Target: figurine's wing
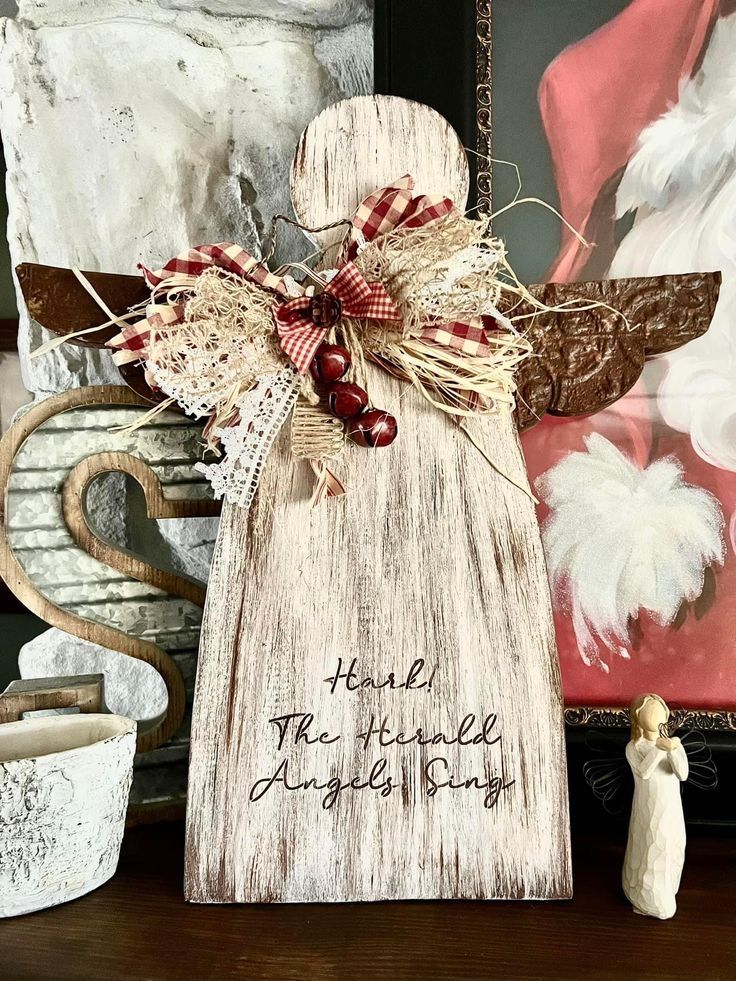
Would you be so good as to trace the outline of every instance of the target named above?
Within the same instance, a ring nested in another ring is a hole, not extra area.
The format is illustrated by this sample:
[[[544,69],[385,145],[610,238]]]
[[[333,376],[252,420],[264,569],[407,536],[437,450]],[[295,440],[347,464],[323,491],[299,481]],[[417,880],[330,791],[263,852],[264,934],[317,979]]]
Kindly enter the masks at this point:
[[[611,757],[611,743],[596,739],[594,732],[586,736],[585,744],[594,756],[583,764],[583,774],[592,792],[608,813],[617,815],[623,812],[629,804],[633,787],[631,772],[622,753]],[[702,790],[715,789],[718,785],[718,773],[711,751],[702,733],[697,730],[686,730],[679,735],[688,758],[689,772],[687,783]]]
[[[613,403],[628,391],[639,378],[646,359],[677,348],[706,332],[714,314],[722,276],[718,272],[645,278],[617,279],[598,282],[529,286],[530,293],[549,307],[578,304],[580,300],[607,304],[590,310],[541,312],[529,317],[528,335],[535,354],[521,364],[517,372],[518,389],[516,415],[519,430],[523,431],[535,425],[545,413],[568,416],[592,413]],[[514,306],[514,314],[535,314],[531,304],[521,302]]]
[[[633,779],[630,768],[622,751],[613,757],[608,755],[612,749],[610,742],[597,741],[593,732],[586,736],[585,744],[594,756],[583,764],[583,775],[593,794],[602,804],[608,814],[619,815],[630,803],[633,787]]]
[[[686,782],[702,790],[709,790],[716,789],[718,785],[718,771],[710,749],[702,732],[695,730],[688,730],[679,736],[687,755],[689,767],[689,774]]]
[[[109,317],[84,287],[71,269],[23,262],[15,270],[30,317],[43,327],[59,335],[64,335],[106,323]],[[142,277],[93,272],[83,274],[108,307],[117,317],[150,298],[150,291]],[[118,368],[126,383],[139,395],[151,402],[160,402],[164,396],[151,390],[145,380],[143,369],[137,364],[128,364]],[[88,347],[102,348],[110,338],[119,332],[119,326],[102,327],[99,331],[70,339],[70,343]]]

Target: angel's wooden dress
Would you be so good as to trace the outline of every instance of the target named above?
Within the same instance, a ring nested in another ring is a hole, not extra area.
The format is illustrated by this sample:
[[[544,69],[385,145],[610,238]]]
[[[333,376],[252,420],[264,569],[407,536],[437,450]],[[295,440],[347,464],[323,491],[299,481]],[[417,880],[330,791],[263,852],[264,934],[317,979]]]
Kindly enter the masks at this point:
[[[353,446],[340,461],[349,495],[311,509],[312,470],[292,457],[285,430],[271,452],[250,512],[225,505],[208,590],[195,698],[187,822],[186,895],[194,901],[290,901],[457,897],[565,897],[571,890],[567,793],[559,670],[540,538],[532,500],[491,468],[465,433],[406,385],[375,368],[367,379],[372,401],[398,417],[400,438],[389,448],[373,452]],[[302,139],[295,163],[294,205],[301,220],[315,225],[352,211],[365,194],[411,169],[422,192],[448,193],[461,203],[467,191],[466,160],[454,134],[434,112],[399,100],[343,102],[318,118]],[[526,478],[513,418],[509,412],[473,422],[473,434],[497,466],[523,484]],[[353,661],[356,680],[402,682],[419,658],[423,687],[356,687],[340,675]],[[336,777],[348,785],[329,806],[323,784]],[[296,721],[314,716],[305,734],[322,742],[295,741]],[[415,737],[418,728],[437,740],[396,745],[396,733]],[[269,721],[294,713],[304,714],[292,723]],[[383,742],[375,731],[385,718]]]

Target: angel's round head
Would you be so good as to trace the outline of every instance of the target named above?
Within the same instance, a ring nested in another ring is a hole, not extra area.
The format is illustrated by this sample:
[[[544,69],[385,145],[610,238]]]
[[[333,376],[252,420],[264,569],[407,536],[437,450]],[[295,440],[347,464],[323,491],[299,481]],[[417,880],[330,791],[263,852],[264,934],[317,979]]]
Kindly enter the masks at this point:
[[[651,693],[638,696],[632,703],[630,708],[631,726],[631,737],[633,741],[639,738],[646,732],[659,733],[661,726],[666,725],[669,719],[669,708],[660,696]]]

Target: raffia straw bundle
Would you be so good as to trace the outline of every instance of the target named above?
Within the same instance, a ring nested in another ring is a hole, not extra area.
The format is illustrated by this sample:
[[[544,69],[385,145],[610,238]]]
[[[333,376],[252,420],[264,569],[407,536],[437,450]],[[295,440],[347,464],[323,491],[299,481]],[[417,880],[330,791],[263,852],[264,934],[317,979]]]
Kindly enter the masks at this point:
[[[369,243],[360,253],[355,262],[367,280],[381,279],[404,317],[400,329],[391,330],[389,325],[369,323],[352,326],[348,340],[360,344],[365,352],[412,383],[432,404],[446,412],[462,416],[492,411],[503,405],[513,405],[515,388],[514,371],[531,352],[531,346],[500,309],[506,292],[525,297],[542,309],[510,273],[502,243],[490,236],[485,220],[472,220],[456,212],[419,229],[402,227]],[[479,320],[479,314],[494,316],[499,329],[486,335],[493,352],[480,358],[422,338],[422,329],[433,324]]]
[[[457,213],[418,228],[400,227],[371,241],[358,254],[355,263],[368,281],[380,281],[401,311],[403,318],[402,332],[405,336],[414,333],[435,316],[435,311],[427,309],[421,297],[434,285],[441,282],[444,268],[453,256],[482,242],[481,223],[469,220]],[[472,316],[482,312],[476,307]],[[436,315],[442,317],[441,309]]]
[[[530,347],[522,340],[509,335],[504,335],[491,342],[495,349],[490,357],[474,357],[466,354],[460,355],[451,348],[408,337],[397,343],[384,342],[375,359],[384,363],[388,370],[410,381],[433,406],[452,415],[468,416],[495,411],[503,405],[514,407],[514,369],[529,355]]]

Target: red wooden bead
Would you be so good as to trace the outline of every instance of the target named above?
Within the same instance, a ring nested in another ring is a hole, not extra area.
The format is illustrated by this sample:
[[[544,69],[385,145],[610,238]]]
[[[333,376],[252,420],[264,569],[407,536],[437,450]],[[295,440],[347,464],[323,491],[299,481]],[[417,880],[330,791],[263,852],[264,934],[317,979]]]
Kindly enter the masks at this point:
[[[336,382],[328,389],[328,405],[331,413],[341,419],[351,419],[359,415],[368,405],[368,396],[366,391],[356,384],[343,382]]]
[[[338,345],[322,344],[317,350],[311,365],[311,371],[314,378],[318,381],[324,383],[336,382],[346,374],[351,364],[351,356],[347,349]]]
[[[377,409],[371,409],[365,412],[352,422],[349,434],[355,441],[372,448],[389,446],[396,439],[398,428],[396,418],[383,410]]]

